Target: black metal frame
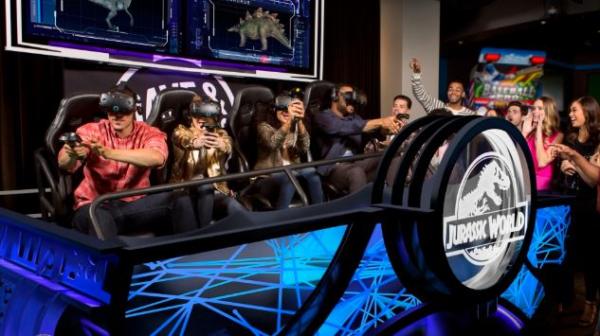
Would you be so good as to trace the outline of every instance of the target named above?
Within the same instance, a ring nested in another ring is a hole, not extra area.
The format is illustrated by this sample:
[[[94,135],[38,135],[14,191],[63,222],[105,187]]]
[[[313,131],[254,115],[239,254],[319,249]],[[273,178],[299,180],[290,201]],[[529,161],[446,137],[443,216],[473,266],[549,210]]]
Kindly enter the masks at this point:
[[[514,277],[520,269],[523,263],[531,241],[535,220],[535,209],[537,209],[537,198],[535,188],[531,188],[531,204],[528,228],[519,254],[515,259],[513,266],[495,285],[483,290],[471,290],[460,283],[453,274],[448,262],[444,257],[443,245],[436,240],[423,238],[429,236],[442,237],[442,226],[420,224],[416,226],[417,233],[420,238],[422,255],[426,264],[430,266],[438,279],[443,279],[442,287],[435,290],[431,288],[431,292],[426,296],[431,298],[434,292],[437,301],[451,301],[459,297],[463,300],[468,300],[474,302],[487,298],[493,297],[507,288]],[[465,147],[473,138],[486,129],[500,129],[508,133],[521,149],[524,154],[526,162],[529,168],[529,178],[535,186],[535,179],[532,160],[527,150],[527,145],[523,137],[519,134],[518,130],[503,120],[491,118],[477,118],[464,125],[455,136],[456,140],[451,142],[438,169],[443,174],[437,174],[433,177],[432,200],[434,210],[439,209],[439,202],[443,202],[442,196],[446,194],[446,189],[451,173],[448,169],[454,166],[459,158],[459,150]],[[437,141],[431,140],[431,147],[428,151],[430,156],[433,151],[433,147],[439,146],[442,136]],[[434,217],[436,222],[442,221],[442,212],[436,210]],[[414,206],[419,199],[416,194],[408,205]],[[390,257],[398,257],[396,253],[391,253]]]
[[[447,150],[450,155],[444,157],[439,168],[444,173],[437,185],[439,186],[437,195],[432,195],[432,199],[441,202],[441,195],[445,195],[447,184],[450,177],[450,173],[447,169],[454,166],[458,159],[459,152],[457,149],[463,148],[474,138],[485,130],[491,128],[504,130],[517,143],[524,155],[526,164],[529,168],[529,179],[531,187],[531,202],[529,220],[527,230],[520,250],[518,255],[515,259],[513,265],[502,277],[495,285],[483,290],[470,290],[465,287],[453,276],[449,277],[450,282],[450,286],[454,292],[467,298],[473,300],[479,300],[483,297],[490,298],[497,294],[505,291],[520,270],[530,246],[533,234],[532,233],[535,225],[537,204],[537,191],[535,187],[536,183],[533,161],[524,137],[520,133],[517,128],[512,125],[505,120],[496,118],[480,118],[472,121],[456,134],[457,141],[453,142]],[[449,275],[453,274],[446,259],[444,262],[438,265],[442,274]],[[432,243],[432,249],[425,255],[431,260],[436,251],[442,250],[442,244],[439,244],[435,250]]]
[[[428,276],[425,280],[414,276],[421,271],[417,260],[414,260],[412,255],[408,237],[412,237],[415,223],[401,226],[397,225],[397,220],[392,219],[391,221],[385,221],[382,228],[384,233],[384,240],[390,260],[399,262],[392,262],[392,265],[399,278],[403,279],[403,284],[414,293],[421,297],[427,297],[428,293],[423,289],[422,282],[431,280]],[[469,120],[464,117],[429,117],[421,119],[421,122],[411,129],[406,130],[411,133],[407,137],[420,130],[408,145],[403,154],[393,185],[391,199],[392,204],[407,206],[409,204],[404,204],[405,185],[409,170],[413,164],[413,160],[424,150],[423,145],[441,128],[445,125],[454,121]],[[414,185],[418,188],[422,187],[422,184],[416,183],[413,176],[410,185]],[[390,156],[397,155],[395,151],[391,151],[385,154]],[[423,274],[423,279],[427,276]],[[409,124],[410,126],[417,122]],[[397,149],[399,149],[399,143]]]
[[[412,155],[408,161],[412,162],[413,158],[417,160],[413,167],[414,171],[408,190],[408,198],[405,205],[431,208],[426,204],[421,204],[421,198],[429,165],[434,154],[443,143],[446,140],[475,118],[476,117],[447,117],[438,122],[430,124],[415,140],[408,151],[412,151]],[[409,246],[412,238],[415,233],[422,237],[431,233],[431,222],[415,222],[415,225],[405,225],[399,228],[399,233],[401,236],[403,246]],[[410,267],[416,269],[418,274],[424,275],[424,277],[416,282],[427,281],[431,283],[431,287],[435,287],[437,291],[446,291],[444,281],[435,272],[431,272],[431,270],[423,269],[424,265],[414,262]],[[407,248],[406,251],[410,257],[406,260],[414,261],[427,260],[424,264],[435,263],[438,261],[436,260],[427,259],[421,251],[414,253],[414,249]],[[425,298],[431,298],[432,293],[423,290],[423,286],[419,286],[418,293]],[[434,222],[442,217],[440,209],[433,206],[435,215]],[[393,193],[392,199],[397,199],[402,202],[404,194],[399,194]],[[415,272],[409,276],[404,276],[413,281]],[[440,295],[434,291],[433,295],[439,300]],[[424,133],[428,133],[424,138],[420,135]],[[395,183],[403,183],[398,178]],[[405,190],[396,189],[399,193]]]
[[[307,203],[307,197],[294,175],[292,171],[300,169],[353,161],[369,158],[382,156],[382,153],[373,153],[369,154],[365,154],[348,157],[318,161],[303,163],[239,173],[219,176],[215,177],[161,185],[142,189],[130,190],[102,195],[96,198],[91,204],[89,210],[89,214],[92,224],[100,239],[105,239],[102,227],[96,215],[97,208],[105,201],[120,199],[126,197],[164,192],[194,187],[212,183],[242,179],[247,179],[262,175],[267,175],[280,172],[285,172],[292,182],[296,190],[303,198]]]
[[[398,174],[394,183],[391,203],[384,203],[385,177],[391,161],[398,156],[397,151],[407,141],[411,141],[403,155],[402,169],[408,171],[414,157],[418,155],[417,167],[423,168],[427,159],[449,134],[456,134],[439,169],[444,174],[436,174],[437,192],[433,197],[438,201],[445,192],[444,183],[448,182],[450,172],[445,171],[458,160],[458,151],[483,130],[493,128],[506,130],[522,149],[528,146],[517,131],[503,120],[447,117],[427,117],[416,121],[405,127],[388,148],[380,161],[375,182],[368,198],[358,198],[365,206],[349,207],[351,195],[327,203],[313,205],[308,207],[265,212],[243,212],[237,217],[226,218],[209,227],[186,233],[127,242],[119,240],[104,242],[62,228],[36,223],[35,228],[69,241],[86,241],[85,245],[96,246],[104,251],[112,252],[119,257],[118,278],[113,271],[109,286],[114,294],[112,303],[103,310],[113,330],[122,330],[128,291],[134,266],[146,262],[215,250],[295,234],[339,226],[348,226],[339,248],[316,288],[282,330],[281,334],[310,334],[316,332],[343,294],[351,279],[377,222],[383,220],[384,237],[390,260],[403,284],[414,293],[420,294],[419,288],[423,283],[410,282],[410,277],[405,277],[402,268],[395,266],[406,262],[392,243],[399,219],[418,232],[419,236],[442,234],[424,224],[441,219],[441,213],[435,209],[423,208],[413,201],[403,205],[404,181],[406,174]],[[159,193],[206,184],[280,172],[285,172],[298,192],[301,188],[294,180],[293,170],[352,161],[381,156],[382,152],[349,157],[305,163],[152,187],[102,195],[93,201],[89,211],[93,226],[99,234],[102,228],[95,213],[98,207],[105,201],[136,195]],[[441,262],[438,242],[430,242],[423,253],[428,264],[449,288],[449,294],[436,297],[436,302],[416,311],[407,312],[407,322],[436,307],[448,307],[446,298],[461,295],[463,305],[482,301],[506,287],[521,267],[513,267],[498,284],[486,290],[467,290],[455,279],[448,265]],[[522,265],[530,243],[537,204],[535,190],[532,190],[532,213],[525,241],[515,265]],[[418,170],[414,175],[410,190],[419,191],[424,173]],[[533,167],[530,155],[525,155],[528,167]],[[533,169],[529,170],[529,178],[534,182]],[[547,201],[563,203],[563,199]],[[420,129],[421,133],[411,138]],[[406,206],[414,204],[418,207]]]

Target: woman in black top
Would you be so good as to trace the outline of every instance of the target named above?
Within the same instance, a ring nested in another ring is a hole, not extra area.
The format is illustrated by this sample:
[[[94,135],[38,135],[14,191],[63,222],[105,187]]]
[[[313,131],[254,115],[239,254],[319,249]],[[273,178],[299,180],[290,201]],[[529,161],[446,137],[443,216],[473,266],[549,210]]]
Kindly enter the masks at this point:
[[[561,169],[564,175],[566,191],[576,197],[572,210],[572,230],[575,242],[577,263],[583,269],[586,292],[586,303],[578,324],[588,326],[593,324],[597,314],[597,303],[596,298],[600,285],[600,273],[596,261],[600,256],[600,248],[596,242],[600,234],[600,216],[596,210],[596,188],[587,184],[578,173],[575,164],[569,160],[562,160]],[[569,116],[571,123],[565,144],[572,148],[588,160],[592,160],[598,148],[600,141],[600,107],[597,101],[592,97],[583,96],[571,103]]]

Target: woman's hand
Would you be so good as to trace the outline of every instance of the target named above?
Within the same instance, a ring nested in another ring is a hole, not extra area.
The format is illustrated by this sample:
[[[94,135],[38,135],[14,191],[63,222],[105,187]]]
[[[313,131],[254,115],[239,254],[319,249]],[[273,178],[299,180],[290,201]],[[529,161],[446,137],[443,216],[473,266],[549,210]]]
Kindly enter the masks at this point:
[[[303,102],[295,99],[292,102],[288,107],[288,111],[292,114],[292,119],[294,118],[299,119],[303,119],[305,115],[305,110]]]
[[[194,137],[191,142],[192,148],[196,149],[200,149],[206,145],[206,138],[207,132],[206,132],[202,129],[198,129],[192,128],[192,132]]]
[[[537,118],[535,118],[537,121],[537,129],[542,129],[544,118],[545,120],[545,114],[544,110],[540,110],[536,112],[537,116]]]
[[[529,113],[524,117],[522,129],[522,134],[526,137],[537,127],[537,123],[534,120],[534,118],[533,113]]]
[[[226,147],[225,141],[217,133],[213,133],[207,132],[204,137],[204,142],[206,147],[209,148],[215,148],[221,151],[225,151]]]
[[[563,160],[560,168],[563,173],[569,176],[571,176],[575,174],[576,173],[576,169],[574,164],[571,161],[567,160]]]
[[[571,160],[576,155],[576,151],[571,148],[568,146],[561,144],[554,144],[550,146],[550,148],[551,154],[553,158],[559,157],[563,159],[564,160]]]

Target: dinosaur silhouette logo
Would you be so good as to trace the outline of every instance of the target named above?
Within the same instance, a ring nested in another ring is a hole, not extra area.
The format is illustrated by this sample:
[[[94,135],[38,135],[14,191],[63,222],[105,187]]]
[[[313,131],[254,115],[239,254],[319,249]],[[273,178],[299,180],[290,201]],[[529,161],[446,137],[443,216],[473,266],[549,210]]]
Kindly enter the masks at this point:
[[[260,8],[258,8],[255,12],[251,14],[247,11],[246,12],[245,18],[240,18],[240,23],[228,29],[228,32],[237,32],[240,36],[240,42],[239,46],[242,48],[245,47],[247,40],[261,40],[261,50],[264,51],[268,49],[268,38],[270,37],[275,39],[288,49],[292,49],[290,42],[285,34],[284,26],[277,17],[278,17],[278,13],[271,13]]]
[[[460,199],[458,208],[459,214],[459,218],[463,218],[480,215],[490,210],[488,200],[491,200],[495,206],[502,206],[502,199],[496,191],[496,187],[501,190],[507,190],[510,186],[510,181],[504,170],[500,166],[499,162],[494,160],[489,162],[481,169],[475,189],[468,193]]]
[[[123,11],[129,16],[130,20],[130,26],[134,26],[134,19],[132,14],[128,10],[133,0],[88,0],[91,2],[101,6],[109,10],[109,12],[105,20],[110,30],[119,30],[119,27],[112,24],[111,19],[115,17],[119,11]]]
[[[455,214],[444,218],[444,243],[447,257],[463,255],[470,264],[480,266],[490,264],[505,252],[509,243],[524,239],[525,233],[527,204],[519,202],[514,171],[510,162],[504,157],[495,152],[488,152],[477,157],[470,165],[460,184],[455,207]]]

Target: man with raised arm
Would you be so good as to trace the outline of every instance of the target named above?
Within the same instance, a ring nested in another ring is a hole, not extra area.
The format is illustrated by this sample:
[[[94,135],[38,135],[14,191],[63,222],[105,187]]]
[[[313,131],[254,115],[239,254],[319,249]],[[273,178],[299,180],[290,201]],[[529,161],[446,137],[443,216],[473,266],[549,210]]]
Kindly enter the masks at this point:
[[[455,115],[474,115],[476,112],[463,105],[466,95],[464,87],[462,83],[458,81],[451,81],[448,86],[447,93],[448,102],[446,103],[430,95],[425,89],[421,81],[421,72],[422,68],[420,63],[416,58],[412,58],[409,65],[412,71],[411,80],[412,91],[416,98],[426,111],[427,114],[436,109],[445,108]]]

